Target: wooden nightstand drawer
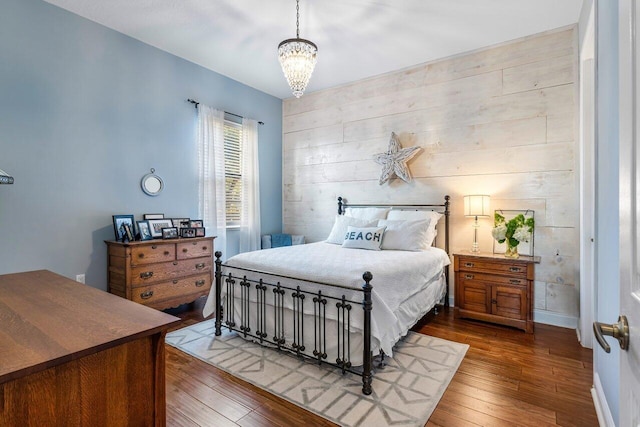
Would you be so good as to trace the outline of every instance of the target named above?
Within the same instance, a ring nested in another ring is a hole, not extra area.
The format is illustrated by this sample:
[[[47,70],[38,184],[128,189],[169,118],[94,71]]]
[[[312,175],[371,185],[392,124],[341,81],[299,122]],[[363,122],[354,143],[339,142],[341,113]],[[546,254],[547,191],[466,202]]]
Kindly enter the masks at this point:
[[[497,274],[503,274],[515,277],[520,276],[526,278],[527,272],[527,268],[526,264],[511,262],[508,260],[498,262],[494,260],[489,261],[480,259],[476,257],[469,257],[461,256],[459,262],[459,267],[460,271],[483,272]]]
[[[494,275],[483,273],[474,273],[460,272],[460,278],[464,281],[476,281],[488,283],[494,283],[510,285],[518,285],[525,286],[528,284],[528,280],[525,278]]]

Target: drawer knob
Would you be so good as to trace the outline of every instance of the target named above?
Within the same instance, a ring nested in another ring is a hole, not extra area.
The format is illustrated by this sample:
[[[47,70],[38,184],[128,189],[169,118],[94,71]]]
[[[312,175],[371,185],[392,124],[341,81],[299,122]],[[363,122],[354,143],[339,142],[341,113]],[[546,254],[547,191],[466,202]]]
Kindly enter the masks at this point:
[[[144,272],[140,273],[140,278],[145,279],[151,278],[152,277],[154,273],[151,271],[149,272]]]
[[[517,279],[511,279],[508,281],[512,284],[521,284],[521,280]]]
[[[468,268],[474,267],[474,263],[470,262],[466,262],[465,265],[465,267],[470,267]]]
[[[140,258],[144,258],[144,253],[139,253],[138,256]]]
[[[198,269],[202,269],[206,266],[205,265],[204,263],[200,263],[196,264],[195,268]]]
[[[178,280],[173,280],[172,282],[173,284],[177,284],[178,282]]]
[[[174,260],[173,265],[178,265],[178,263],[179,262],[175,261]]]
[[[472,274],[466,274],[465,277],[465,279],[473,279],[474,275]]]
[[[193,246],[197,245],[197,242],[192,242],[192,245],[195,245]]]
[[[184,248],[183,251],[183,253],[187,253],[188,251],[188,249]]]
[[[519,267],[511,267],[510,266],[509,271],[514,272],[519,272],[523,270]]]
[[[157,249],[157,245],[152,245],[151,248],[153,249]]]
[[[195,285],[196,287],[200,287],[204,286],[205,282],[205,280],[199,280],[195,282]]]
[[[497,300],[496,299],[492,299],[491,302],[493,304],[497,304]]]
[[[204,251],[205,251],[209,248],[207,246],[203,246],[202,249]]]
[[[153,291],[149,290],[151,291],[146,291],[140,294],[140,297],[143,299],[148,299],[152,297],[153,295]]]
[[[168,251],[164,251],[164,255],[167,256],[171,253]]]

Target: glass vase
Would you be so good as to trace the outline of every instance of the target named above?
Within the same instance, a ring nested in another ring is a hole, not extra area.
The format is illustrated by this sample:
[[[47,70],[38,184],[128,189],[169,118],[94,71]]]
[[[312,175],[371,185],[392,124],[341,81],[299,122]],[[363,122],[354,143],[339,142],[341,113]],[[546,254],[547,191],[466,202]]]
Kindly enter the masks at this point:
[[[518,245],[512,246],[509,243],[507,239],[506,251],[505,252],[505,257],[510,258],[516,259],[519,258],[518,247]]]

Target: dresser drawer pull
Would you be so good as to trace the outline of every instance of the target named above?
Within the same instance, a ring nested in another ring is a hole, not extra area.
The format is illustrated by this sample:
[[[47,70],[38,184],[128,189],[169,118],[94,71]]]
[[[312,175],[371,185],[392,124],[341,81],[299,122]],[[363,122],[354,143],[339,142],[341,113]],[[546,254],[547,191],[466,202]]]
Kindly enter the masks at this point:
[[[474,263],[470,262],[466,262],[465,265],[465,267],[470,267],[468,268],[474,267]]]
[[[164,251],[164,255],[167,256],[171,253],[168,251]]]
[[[173,264],[174,265],[178,265],[178,261],[174,261]]]
[[[197,245],[197,242],[192,242],[192,245],[195,245],[193,246]]]
[[[195,285],[196,287],[200,287],[204,286],[205,282],[205,280],[199,280],[195,282]]]
[[[151,248],[153,249],[157,249],[157,245],[152,245]]]
[[[466,274],[465,277],[465,279],[473,279],[474,277],[474,275],[472,274]]]
[[[521,280],[517,279],[511,279],[508,281],[512,284],[521,284],[522,282]]]
[[[496,299],[492,299],[491,302],[493,304],[497,304],[497,300]]]
[[[522,271],[521,267],[511,267],[510,266],[509,271],[514,272],[520,272]]]
[[[150,272],[144,272],[140,273],[140,278],[145,279],[151,278],[152,277],[154,273],[152,271]]]
[[[141,292],[140,297],[143,299],[148,299],[152,297],[153,295],[153,291],[146,291],[142,293]]]
[[[198,269],[202,269],[206,266],[205,265],[204,263],[200,263],[196,264],[195,268]]]
[[[183,251],[183,253],[187,253],[188,251],[188,249],[184,248]]]
[[[180,281],[176,280],[173,280],[172,283],[174,284],[176,284]]]
[[[202,249],[203,251],[207,251],[208,249],[208,247],[207,246],[203,246]]]

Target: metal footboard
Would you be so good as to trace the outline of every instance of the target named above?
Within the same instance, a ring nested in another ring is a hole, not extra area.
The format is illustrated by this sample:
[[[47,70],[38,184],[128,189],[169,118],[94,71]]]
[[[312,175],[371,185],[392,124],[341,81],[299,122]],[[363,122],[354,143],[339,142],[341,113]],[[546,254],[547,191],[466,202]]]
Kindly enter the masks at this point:
[[[362,392],[366,395],[372,394],[373,360],[371,345],[372,281],[372,275],[369,271],[363,274],[364,283],[361,289],[310,281],[304,281],[318,286],[317,290],[309,291],[296,287],[283,286],[280,282],[273,283],[260,279],[247,278],[260,274],[298,280],[291,277],[274,275],[270,273],[236,267],[230,267],[237,271],[243,271],[242,275],[222,274],[221,252],[217,250],[215,265],[216,306],[215,333],[219,337],[223,326],[263,345],[267,344],[305,358],[314,360],[319,364],[327,364],[339,368],[343,373],[350,372],[362,376]],[[361,370],[353,367],[350,358],[351,345],[350,332],[352,324],[352,317],[357,315],[354,307],[362,306],[363,344],[363,364]],[[327,310],[335,310],[334,314],[337,319],[337,356],[335,360],[328,360],[327,349]],[[347,299],[344,294],[340,297],[323,294],[321,287],[361,292],[362,300]],[[304,320],[305,308],[313,306],[313,331],[305,330]],[[285,319],[286,301],[290,302],[292,317],[291,325],[287,325]],[[305,334],[313,334],[313,349],[307,349],[305,345]],[[240,318],[236,319],[235,303],[239,298]],[[273,317],[273,330],[268,331],[268,315]],[[223,285],[226,289],[226,300],[223,308],[222,297]],[[286,331],[290,332],[294,338],[288,343],[286,339]]]

